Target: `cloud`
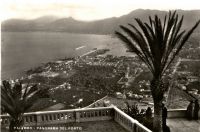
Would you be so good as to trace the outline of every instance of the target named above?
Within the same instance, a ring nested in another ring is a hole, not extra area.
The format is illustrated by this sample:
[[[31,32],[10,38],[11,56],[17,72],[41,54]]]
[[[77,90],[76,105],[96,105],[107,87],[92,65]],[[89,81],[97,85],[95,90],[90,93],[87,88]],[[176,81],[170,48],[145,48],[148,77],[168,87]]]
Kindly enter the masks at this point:
[[[54,15],[64,17],[68,17],[70,16],[77,19],[86,20],[90,20],[99,19],[116,16],[120,16],[126,14],[135,9],[141,8],[146,9],[158,9],[162,10],[175,9],[199,9],[200,4],[199,0],[183,0],[179,1],[169,0],[30,0],[6,0],[1,2],[1,7],[0,5],[1,13],[1,19],[16,18],[16,17],[29,19],[39,17],[45,15]]]

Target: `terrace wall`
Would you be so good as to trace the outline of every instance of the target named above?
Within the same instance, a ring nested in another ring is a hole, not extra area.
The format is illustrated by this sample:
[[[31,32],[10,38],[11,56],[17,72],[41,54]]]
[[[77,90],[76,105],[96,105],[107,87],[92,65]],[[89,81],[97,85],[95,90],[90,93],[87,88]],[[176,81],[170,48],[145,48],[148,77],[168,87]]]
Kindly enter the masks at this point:
[[[185,112],[188,110],[184,109],[169,109],[168,112],[168,118],[186,118],[187,117],[187,113]],[[198,114],[198,115],[200,119],[200,110]]]
[[[129,131],[134,132],[151,132],[150,130],[141,124],[136,120],[133,119],[129,116],[114,106],[113,106],[108,107],[89,108],[79,109],[66,110],[50,111],[41,112],[25,113],[24,116],[24,126],[36,126],[34,127],[52,124],[60,124],[74,122],[83,122],[94,121],[111,120],[115,121],[121,125],[123,127]],[[0,119],[1,125],[1,127],[8,127],[10,118],[8,115],[1,115],[1,121]]]
[[[67,110],[49,111],[39,112],[25,113],[24,116],[24,126],[41,126],[51,124],[61,124],[66,123],[95,121],[111,120],[115,121],[121,125],[123,127],[129,131],[134,132],[151,132],[150,130],[141,124],[136,120],[132,118],[119,109],[115,106],[111,105],[113,106],[107,107],[90,108],[76,109]],[[168,118],[186,118],[186,109],[170,109],[172,110],[168,110]],[[10,118],[8,115],[1,115],[0,117],[1,127],[8,127]],[[200,110],[199,112],[199,118],[200,116]]]

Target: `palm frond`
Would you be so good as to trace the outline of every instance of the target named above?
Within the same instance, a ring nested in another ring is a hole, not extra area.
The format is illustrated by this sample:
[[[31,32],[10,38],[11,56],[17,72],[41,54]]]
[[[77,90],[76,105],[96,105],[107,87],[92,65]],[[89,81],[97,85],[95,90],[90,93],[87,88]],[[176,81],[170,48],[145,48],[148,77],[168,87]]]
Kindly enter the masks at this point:
[[[130,52],[132,52],[136,53],[141,60],[147,65],[152,73],[154,72],[154,71],[151,65],[148,63],[147,58],[145,58],[145,55],[139,50],[141,49],[136,48],[138,47],[134,45],[132,41],[131,43],[131,39],[130,41],[126,36],[121,33],[117,31],[115,33],[122,42],[124,42],[125,46],[129,49]]]
[[[119,32],[115,32],[119,39],[123,41],[126,45],[127,48],[131,51],[136,53],[139,57],[148,67],[152,73],[154,77],[162,77],[164,73],[169,66],[180,51],[185,43],[199,24],[200,22],[199,20],[186,34],[185,31],[181,31],[182,24],[183,22],[184,16],[182,16],[179,20],[179,17],[175,10],[174,12],[169,11],[168,15],[165,15],[164,20],[162,23],[161,20],[156,14],[153,20],[149,15],[149,23],[142,22],[140,19],[136,18],[135,20],[140,28],[137,28],[133,25],[129,23],[128,25],[132,28],[130,29],[125,26],[120,26],[120,29],[121,27],[123,33]],[[123,34],[125,33],[126,35]]]
[[[168,68],[174,59],[178,54],[181,50],[185,43],[191,35],[195,29],[196,29],[200,22],[200,20],[197,22],[196,23],[184,36],[182,35],[184,34],[180,34],[180,36],[183,36],[182,39],[183,40],[179,43],[177,43],[178,45],[176,51],[175,50],[174,54],[170,55],[172,56],[169,62],[165,67],[164,70],[168,69]]]
[[[132,41],[135,41],[136,42],[135,46],[138,46],[140,51],[142,52],[145,57],[147,62],[148,62],[149,66],[150,64],[152,68],[153,67],[152,62],[152,56],[149,50],[148,46],[147,42],[148,43],[143,36],[138,30],[134,30],[137,32],[135,33],[131,31],[131,30],[124,26],[120,26],[122,30],[130,36],[131,39],[132,37]],[[129,25],[132,26],[134,25]]]
[[[14,86],[10,86],[12,85],[7,81],[3,81],[1,88],[1,104],[5,111],[6,112],[13,118],[17,118],[20,115],[27,111],[30,107],[34,105],[35,102],[39,99],[44,98],[48,98],[48,89],[42,89],[42,90],[37,88],[37,85],[34,85],[29,87],[29,84],[25,89],[22,88],[22,84],[20,83],[15,83]],[[24,93],[23,91],[24,90]]]
[[[27,89],[27,91],[28,92],[24,93],[24,97],[27,97],[37,91],[38,89],[38,88],[36,84],[32,86],[29,86]]]
[[[16,83],[18,84],[15,84],[12,91],[12,95],[14,99],[19,100],[21,98],[22,94],[22,84],[20,83]]]

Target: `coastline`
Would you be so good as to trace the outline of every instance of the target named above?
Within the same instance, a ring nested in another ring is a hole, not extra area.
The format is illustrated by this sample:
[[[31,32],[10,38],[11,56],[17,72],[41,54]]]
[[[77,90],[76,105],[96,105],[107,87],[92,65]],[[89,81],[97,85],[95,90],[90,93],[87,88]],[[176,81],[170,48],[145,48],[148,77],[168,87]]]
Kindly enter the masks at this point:
[[[98,50],[92,50],[82,55],[79,56],[82,57],[83,57],[88,55]]]
[[[31,70],[36,69],[39,67],[40,67],[49,63],[55,63],[60,61],[64,61],[69,60],[67,61],[72,61],[78,58],[81,58],[87,56],[93,56],[91,55],[96,56],[98,54],[103,54],[107,52],[107,51],[111,51],[108,49],[102,49],[92,48],[94,49],[90,50],[87,52],[81,55],[76,56],[72,57],[59,58],[51,61],[46,62],[42,62],[41,64],[29,69],[25,70],[22,72],[18,73],[19,76],[18,77],[14,77],[2,78],[2,74],[1,76],[1,80],[17,80],[27,78],[28,76],[27,72]],[[79,46],[81,47],[76,47],[78,48],[83,47],[84,48],[87,46],[82,47],[84,46]],[[99,51],[101,53],[96,53]]]
[[[30,69],[26,71],[25,70],[25,74],[27,77],[28,79],[28,75],[29,76],[32,74],[38,73],[37,69],[41,67],[49,64],[51,65],[51,64],[53,65],[55,63],[61,63],[65,62],[63,63],[71,65],[69,64],[71,63],[76,63],[74,62],[79,61],[79,59],[87,56],[96,57],[98,55],[100,55],[105,54],[105,53],[110,51],[110,49],[101,49],[93,48],[93,49],[81,55],[73,57],[66,58],[62,59],[58,59],[54,61],[46,62],[48,63],[43,63],[43,64],[42,66],[38,66],[34,68]],[[44,72],[44,71],[39,70],[39,71]],[[31,71],[31,74],[30,73]]]

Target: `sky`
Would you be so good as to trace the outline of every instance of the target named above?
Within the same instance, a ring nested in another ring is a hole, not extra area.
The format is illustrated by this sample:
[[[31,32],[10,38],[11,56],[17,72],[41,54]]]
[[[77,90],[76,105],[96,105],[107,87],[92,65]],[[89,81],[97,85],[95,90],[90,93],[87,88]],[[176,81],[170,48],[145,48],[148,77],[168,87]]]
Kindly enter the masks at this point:
[[[200,9],[200,0],[1,0],[0,5],[0,20],[2,21],[7,19],[14,18],[32,19],[47,15],[49,16],[68,17],[73,17],[73,18],[78,20],[89,21],[107,18],[112,17],[118,17],[122,15],[127,14],[132,11],[136,9],[151,9],[166,10],[181,9],[185,10]]]

